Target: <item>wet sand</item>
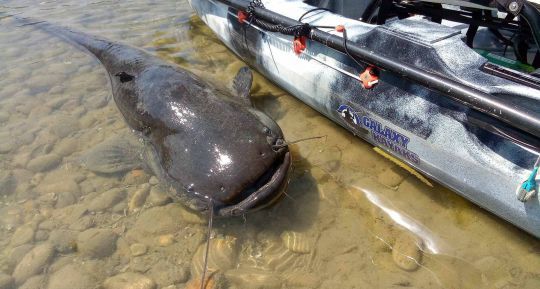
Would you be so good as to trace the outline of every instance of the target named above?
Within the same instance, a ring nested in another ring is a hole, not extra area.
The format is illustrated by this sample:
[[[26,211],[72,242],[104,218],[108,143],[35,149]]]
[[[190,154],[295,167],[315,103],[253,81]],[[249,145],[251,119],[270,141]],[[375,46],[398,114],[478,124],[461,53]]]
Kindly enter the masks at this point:
[[[206,234],[206,217],[191,212],[170,198],[155,177],[139,169],[120,174],[96,174],[81,165],[81,159],[99,144],[131,133],[114,105],[106,73],[97,60],[56,38],[28,27],[20,27],[8,17],[0,20],[0,226],[0,288],[168,288],[197,288],[202,266],[202,247]],[[289,141],[316,136],[325,137],[292,144],[294,169],[286,197],[272,208],[237,218],[216,220],[211,243],[209,288],[466,288],[540,288],[540,242],[436,183],[430,187],[375,152],[369,144],[355,137],[257,74],[252,94],[255,105],[276,119]],[[150,1],[114,2],[67,1],[63,4],[34,1],[9,1],[0,5],[0,11],[18,13],[73,27],[91,33],[138,46],[205,77],[218,85],[227,86],[243,63],[224,47],[193,13],[186,2]]]

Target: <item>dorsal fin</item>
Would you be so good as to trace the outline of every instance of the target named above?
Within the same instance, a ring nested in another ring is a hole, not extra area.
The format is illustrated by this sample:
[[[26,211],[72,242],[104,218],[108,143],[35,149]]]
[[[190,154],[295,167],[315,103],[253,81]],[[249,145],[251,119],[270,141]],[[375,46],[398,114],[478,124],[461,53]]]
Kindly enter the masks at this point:
[[[247,105],[252,106],[250,98],[250,90],[252,85],[253,79],[253,75],[250,69],[246,65],[245,67],[240,68],[233,81],[232,87],[237,96]]]

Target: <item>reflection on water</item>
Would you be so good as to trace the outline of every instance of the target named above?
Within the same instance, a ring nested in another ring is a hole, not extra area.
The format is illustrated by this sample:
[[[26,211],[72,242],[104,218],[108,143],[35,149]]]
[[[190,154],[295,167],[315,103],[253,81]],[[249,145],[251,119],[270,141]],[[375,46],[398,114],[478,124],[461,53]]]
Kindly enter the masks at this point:
[[[108,144],[130,133],[110,97],[111,93],[105,71],[96,60],[56,38],[25,27],[19,27],[7,17],[0,20],[0,241],[0,288],[196,288],[202,265],[202,244],[205,237],[206,218],[190,212],[171,200],[154,177],[139,169],[120,174],[93,173],[81,164],[81,156],[91,164],[93,148],[102,143]],[[431,188],[376,153],[370,147],[270,83],[257,74],[253,92],[254,104],[277,120],[289,140],[323,135],[327,137],[297,143],[292,146],[294,169],[287,196],[275,207],[240,218],[222,219],[215,221],[210,258],[210,288],[540,288],[540,242],[438,185]],[[72,26],[91,33],[139,46],[191,70],[226,87],[242,63],[223,46],[182,1],[69,1],[65,3],[30,1],[8,1],[0,6],[1,12],[18,13]]]

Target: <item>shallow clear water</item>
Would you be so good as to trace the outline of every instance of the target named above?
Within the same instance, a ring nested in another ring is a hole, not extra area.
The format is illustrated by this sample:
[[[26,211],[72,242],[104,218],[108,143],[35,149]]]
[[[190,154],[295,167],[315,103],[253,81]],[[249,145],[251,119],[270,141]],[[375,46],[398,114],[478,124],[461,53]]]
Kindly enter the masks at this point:
[[[140,169],[120,175],[95,174],[80,164],[80,159],[100,143],[130,133],[114,103],[105,71],[94,58],[57,38],[18,24],[8,17],[0,21],[0,288],[66,288],[196,288],[202,260],[202,246],[206,232],[206,217],[191,213],[169,199],[155,179]],[[255,105],[276,119],[289,140],[318,136],[326,137],[293,144],[294,170],[286,197],[272,208],[239,218],[215,220],[210,258],[211,288],[540,288],[540,242],[437,184],[431,187],[376,153],[370,145],[356,138],[257,74],[252,96]],[[221,85],[227,85],[243,63],[224,47],[194,14],[185,1],[8,1],[0,4],[0,12],[17,13],[61,24],[143,48]]]

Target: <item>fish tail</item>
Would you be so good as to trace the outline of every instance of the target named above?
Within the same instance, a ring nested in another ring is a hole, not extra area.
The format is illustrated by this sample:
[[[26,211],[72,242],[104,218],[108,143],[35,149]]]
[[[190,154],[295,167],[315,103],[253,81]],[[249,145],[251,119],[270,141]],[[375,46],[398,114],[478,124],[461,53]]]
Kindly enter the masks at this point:
[[[155,61],[143,50],[82,32],[71,28],[41,20],[34,19],[29,17],[11,16],[22,26],[31,26],[57,37],[81,49],[89,52],[97,58],[105,67],[110,74],[115,74],[119,71],[112,71],[115,69],[123,69],[123,67],[128,67],[139,70],[144,68],[148,64]]]
[[[9,15],[21,26],[30,26],[48,33],[80,48],[87,50],[99,58],[103,51],[106,51],[109,47],[113,46],[113,42],[108,40],[87,34],[83,32],[74,30],[70,28],[45,21],[36,19],[29,17],[23,17],[15,15]]]

